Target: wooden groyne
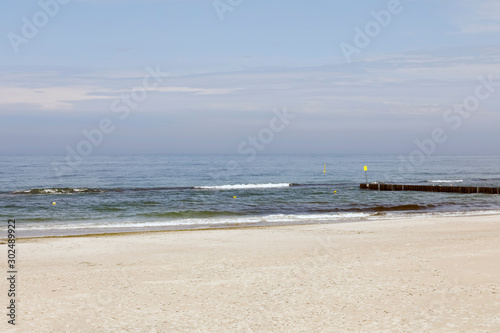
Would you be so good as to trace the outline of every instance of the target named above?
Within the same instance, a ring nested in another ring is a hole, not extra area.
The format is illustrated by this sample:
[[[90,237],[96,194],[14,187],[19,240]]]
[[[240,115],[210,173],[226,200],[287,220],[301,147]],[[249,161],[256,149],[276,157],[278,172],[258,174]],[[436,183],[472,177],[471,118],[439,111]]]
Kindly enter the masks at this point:
[[[360,189],[365,189],[379,191],[413,191],[436,192],[459,193],[469,194],[473,193],[494,194],[500,194],[500,188],[494,187],[480,187],[458,186],[425,185],[405,185],[393,184],[373,183],[369,184],[363,183],[365,184],[360,184]]]

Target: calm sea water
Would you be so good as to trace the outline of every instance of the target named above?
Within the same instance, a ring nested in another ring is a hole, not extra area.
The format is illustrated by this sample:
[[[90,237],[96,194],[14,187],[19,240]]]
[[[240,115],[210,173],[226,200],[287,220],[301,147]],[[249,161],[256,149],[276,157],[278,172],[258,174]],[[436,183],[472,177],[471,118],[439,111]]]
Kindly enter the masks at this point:
[[[251,162],[238,155],[221,155],[115,156],[89,156],[63,173],[53,167],[64,161],[63,156],[0,156],[0,216],[1,220],[16,219],[19,237],[77,234],[144,230],[181,229],[251,225],[294,224],[299,223],[326,223],[408,217],[425,214],[452,215],[500,213],[500,195],[411,192],[380,192],[360,190],[358,184],[366,182],[363,166],[368,165],[368,181],[423,184],[490,186],[500,187],[500,157],[488,156],[431,157],[415,168],[401,162],[399,156],[269,155],[261,155]]]

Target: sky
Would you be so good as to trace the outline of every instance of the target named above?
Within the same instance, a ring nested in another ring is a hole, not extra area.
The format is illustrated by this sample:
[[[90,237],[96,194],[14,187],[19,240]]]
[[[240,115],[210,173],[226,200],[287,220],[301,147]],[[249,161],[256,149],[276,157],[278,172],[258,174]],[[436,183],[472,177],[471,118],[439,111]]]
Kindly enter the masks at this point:
[[[500,2],[496,0],[389,0],[346,1],[326,0],[307,1],[287,0],[24,0],[1,2],[0,10],[0,154],[163,154],[237,154],[252,148],[264,154],[407,154],[419,150],[424,154],[499,154],[500,130]]]

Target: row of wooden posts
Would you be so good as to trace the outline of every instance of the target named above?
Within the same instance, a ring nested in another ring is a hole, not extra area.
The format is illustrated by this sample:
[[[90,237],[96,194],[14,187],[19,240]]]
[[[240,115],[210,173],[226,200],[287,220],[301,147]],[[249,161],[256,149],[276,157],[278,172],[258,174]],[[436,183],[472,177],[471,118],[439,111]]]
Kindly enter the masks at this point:
[[[429,185],[403,185],[395,184],[373,183],[369,184],[365,183],[360,185],[360,189],[364,189],[380,191],[413,191],[436,192],[461,193],[469,194],[472,193],[497,194],[500,194],[500,188],[494,187],[480,187],[458,186],[451,186]]]

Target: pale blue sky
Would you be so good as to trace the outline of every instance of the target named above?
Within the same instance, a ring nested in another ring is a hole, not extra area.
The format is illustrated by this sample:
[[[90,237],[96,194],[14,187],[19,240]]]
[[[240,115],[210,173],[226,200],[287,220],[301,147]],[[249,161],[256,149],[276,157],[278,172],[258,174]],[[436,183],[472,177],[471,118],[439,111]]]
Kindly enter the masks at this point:
[[[355,47],[355,27],[363,29],[373,20],[372,13],[388,9],[394,0],[377,1],[219,0],[223,4],[236,4],[220,18],[211,0],[61,0],[41,0],[3,1],[0,8],[0,153],[39,153],[65,154],[67,146],[74,147],[85,138],[81,131],[96,128],[104,117],[110,119],[115,127],[93,148],[93,153],[237,153],[238,146],[250,136],[258,134],[274,116],[273,109],[285,107],[297,117],[264,148],[263,153],[409,153],[415,149],[415,140],[429,139],[434,128],[443,128],[449,139],[437,147],[437,154],[499,154],[500,84],[456,130],[443,117],[453,105],[462,103],[479,85],[478,77],[492,75],[493,81],[500,82],[500,2],[492,0],[401,0],[389,23],[372,37],[369,45],[360,47],[347,63],[340,46],[344,42]],[[112,104],[141,84],[149,66],[168,73],[123,120],[113,111]],[[26,19],[32,25],[37,18],[40,28],[27,37]],[[51,4],[52,16],[44,14],[41,3]]]

